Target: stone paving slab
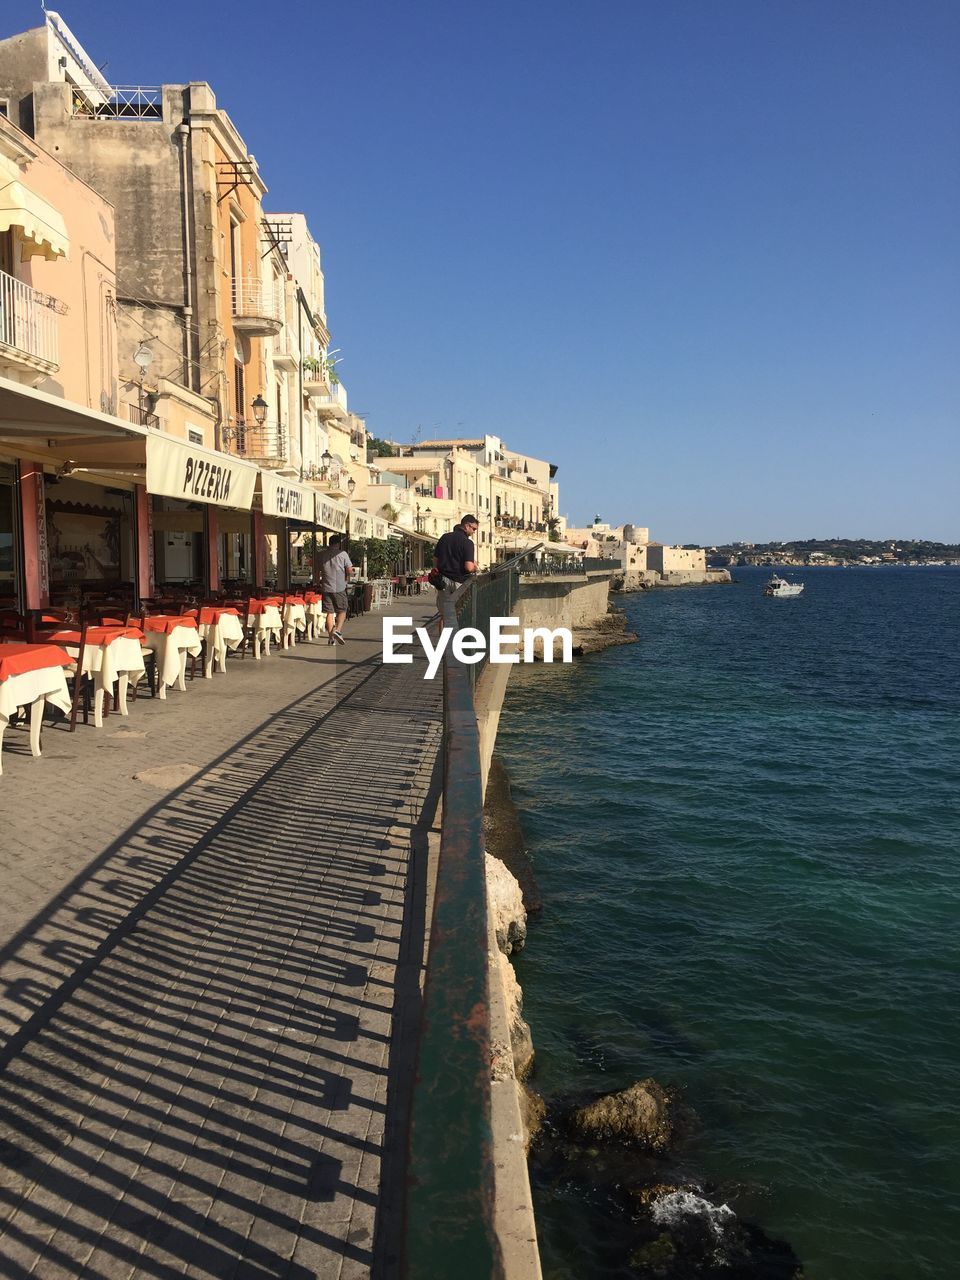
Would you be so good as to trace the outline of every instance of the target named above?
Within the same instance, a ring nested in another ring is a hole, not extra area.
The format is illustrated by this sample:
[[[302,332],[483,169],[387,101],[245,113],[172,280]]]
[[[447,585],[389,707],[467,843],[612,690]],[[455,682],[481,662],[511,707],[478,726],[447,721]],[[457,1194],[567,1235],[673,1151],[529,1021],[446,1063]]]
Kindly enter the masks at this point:
[[[403,1064],[397,1064],[397,1017],[409,1027],[423,952],[422,856],[435,807],[441,723],[439,682],[423,682],[422,665],[381,667],[379,615],[353,621],[349,646],[304,645],[260,663],[231,659],[227,676],[198,682],[164,702],[139,699],[127,724],[112,716],[103,730],[45,730],[42,760],[5,753],[1,795],[0,928],[0,1275],[15,1277],[324,1277],[393,1275],[396,1241],[397,1160],[384,1184],[384,1134],[396,1130]],[[193,764],[190,780],[165,794],[135,778],[138,772]],[[426,615],[416,600],[394,612]]]

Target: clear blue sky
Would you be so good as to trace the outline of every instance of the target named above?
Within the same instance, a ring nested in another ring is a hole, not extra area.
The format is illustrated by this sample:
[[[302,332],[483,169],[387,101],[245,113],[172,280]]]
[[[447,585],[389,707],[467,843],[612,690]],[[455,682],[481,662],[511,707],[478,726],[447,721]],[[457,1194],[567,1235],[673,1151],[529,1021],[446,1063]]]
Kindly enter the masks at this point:
[[[119,0],[60,0],[62,15],[115,84],[208,79],[259,161],[272,210],[305,210],[324,254],[329,321],[351,403],[383,437],[500,433],[511,446],[558,463],[562,510],[578,523],[595,515],[647,525],[664,541],[759,540],[805,536],[919,536],[960,541],[960,177],[960,3],[949,0],[499,0],[469,6],[445,0],[351,0],[347,4],[165,0],[160,14]],[[39,4],[7,0],[1,34],[39,24]]]

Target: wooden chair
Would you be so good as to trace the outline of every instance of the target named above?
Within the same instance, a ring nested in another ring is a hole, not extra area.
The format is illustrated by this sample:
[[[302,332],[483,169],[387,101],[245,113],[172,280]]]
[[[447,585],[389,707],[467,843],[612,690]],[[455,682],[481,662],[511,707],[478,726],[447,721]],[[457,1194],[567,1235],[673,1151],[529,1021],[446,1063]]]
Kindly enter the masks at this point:
[[[144,663],[145,671],[151,698],[157,697],[159,688],[159,675],[156,658],[156,653],[141,641],[141,653]],[[126,620],[128,626],[135,627],[144,630],[145,615],[141,613],[128,613]],[[139,681],[131,685],[131,701],[137,701],[139,686]]]
[[[11,642],[15,641],[26,642],[28,635],[28,618],[13,609],[0,609],[0,642]]]

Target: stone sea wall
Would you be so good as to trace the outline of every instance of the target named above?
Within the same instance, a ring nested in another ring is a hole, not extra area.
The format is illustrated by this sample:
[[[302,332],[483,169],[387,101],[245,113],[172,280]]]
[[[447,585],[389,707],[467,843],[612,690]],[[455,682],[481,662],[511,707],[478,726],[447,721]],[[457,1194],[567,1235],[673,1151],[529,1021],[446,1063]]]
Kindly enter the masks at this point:
[[[611,587],[612,591],[623,594],[655,588],[689,586],[699,586],[729,583],[733,580],[728,569],[708,569],[704,571],[696,570],[686,570],[662,574],[652,570],[639,570],[617,571],[614,575]]]
[[[525,945],[527,917],[540,909],[539,894],[525,850],[520,825],[505,771],[494,753],[500,714],[512,665],[488,664],[478,682],[475,699],[485,800],[484,824],[489,926],[488,965],[491,1035],[491,1087],[495,1182],[495,1223],[503,1254],[505,1280],[540,1280],[541,1272],[527,1162],[529,1144],[544,1112],[543,1102],[524,1084],[535,1061],[531,1031],[523,1016],[522,994],[510,957]],[[625,631],[624,615],[609,604],[610,572],[524,578],[517,608],[522,627],[567,627],[572,631],[576,653],[582,654],[637,639]]]

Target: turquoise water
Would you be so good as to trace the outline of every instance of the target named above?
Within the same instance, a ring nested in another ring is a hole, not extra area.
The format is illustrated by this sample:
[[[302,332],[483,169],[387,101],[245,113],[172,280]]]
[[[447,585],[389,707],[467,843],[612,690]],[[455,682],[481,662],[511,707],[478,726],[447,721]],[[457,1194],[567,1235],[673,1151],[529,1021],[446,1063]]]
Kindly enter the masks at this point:
[[[793,1246],[810,1280],[946,1280],[960,1269],[960,569],[800,570],[807,591],[795,601],[765,601],[759,590],[769,571],[741,569],[733,586],[653,592],[621,599],[641,643],[583,659],[570,667],[519,668],[512,680],[499,737],[546,905],[516,966],[537,1051],[536,1087],[547,1099],[623,1087],[646,1074],[679,1086],[698,1119],[676,1165],[740,1215]],[[535,1161],[532,1169],[545,1274],[553,1280],[645,1274],[617,1268],[609,1242],[616,1233],[579,1181]]]

